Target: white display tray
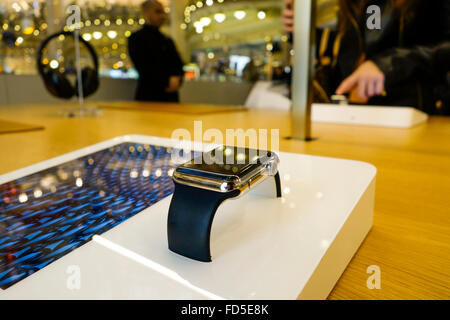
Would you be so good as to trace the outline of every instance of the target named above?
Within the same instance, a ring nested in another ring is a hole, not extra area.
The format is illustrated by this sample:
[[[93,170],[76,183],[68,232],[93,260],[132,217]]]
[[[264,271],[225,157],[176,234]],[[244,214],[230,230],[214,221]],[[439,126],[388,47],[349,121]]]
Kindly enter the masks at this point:
[[[320,104],[313,104],[312,111],[312,121],[318,122],[336,123],[375,126],[402,128],[410,128],[419,124],[426,122],[428,118],[428,115],[412,107],[374,106],[352,105]]]
[[[410,128],[416,125],[426,122],[428,118],[426,114],[412,107],[378,106],[356,105],[348,105],[326,104],[314,103],[312,106],[312,121],[317,122],[348,124],[368,126],[375,126],[399,128]],[[251,108],[264,109],[285,110],[287,111],[291,109],[291,100],[286,97],[282,86],[274,86],[271,82],[259,81],[254,86],[245,103],[246,107]]]
[[[363,162],[287,153],[280,153],[280,170],[283,198],[265,197],[259,195],[256,188],[240,199],[226,201],[217,211],[213,224],[211,236],[212,263],[194,261],[167,250],[167,215],[171,197],[169,196],[68,254],[5,290],[0,290],[0,299],[297,299],[323,299],[327,297],[372,226],[375,186],[376,168]],[[133,142],[176,147],[179,143],[173,140],[144,136],[126,136],[110,140],[1,176],[0,184],[123,142]],[[79,288],[68,285],[73,279],[73,268],[80,271]],[[214,145],[203,145],[204,149],[212,149]],[[263,188],[265,183],[273,182],[268,180],[257,188]]]

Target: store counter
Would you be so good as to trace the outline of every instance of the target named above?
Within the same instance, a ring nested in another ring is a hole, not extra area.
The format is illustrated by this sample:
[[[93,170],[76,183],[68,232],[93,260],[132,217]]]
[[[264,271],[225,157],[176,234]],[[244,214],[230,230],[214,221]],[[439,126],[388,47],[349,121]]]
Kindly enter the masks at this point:
[[[317,139],[311,142],[284,140],[290,133],[289,112],[257,110],[237,110],[226,112],[213,106],[201,106],[200,112],[188,112],[164,111],[164,107],[175,108],[162,104],[155,104],[155,108],[105,108],[97,118],[63,118],[57,117],[62,105],[29,105],[0,107],[0,120],[17,121],[44,126],[45,130],[0,135],[0,175],[118,136],[133,134],[170,137],[175,129],[183,128],[188,130],[194,139],[194,121],[200,120],[203,132],[214,127],[225,133],[225,129],[279,129],[280,151],[363,161],[373,165],[378,169],[377,178],[374,220],[372,229],[329,296],[330,299],[426,299],[447,298],[449,294],[450,280],[449,270],[450,256],[448,248],[450,229],[450,221],[448,216],[450,183],[449,165],[450,161],[450,118],[431,117],[427,123],[410,129],[395,129],[313,123],[313,134]],[[381,289],[369,288],[368,281],[374,266],[380,269]],[[190,111],[195,110],[196,106],[186,106]]]

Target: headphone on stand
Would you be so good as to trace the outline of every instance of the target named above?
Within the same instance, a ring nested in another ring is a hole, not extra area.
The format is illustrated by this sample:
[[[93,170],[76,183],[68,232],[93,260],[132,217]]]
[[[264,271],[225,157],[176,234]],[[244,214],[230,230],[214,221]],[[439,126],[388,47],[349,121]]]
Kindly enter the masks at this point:
[[[76,81],[75,86],[72,85],[67,77],[57,69],[52,69],[47,63],[47,65],[42,62],[43,51],[51,40],[62,35],[74,37],[74,33],[69,31],[62,31],[49,36],[39,45],[37,56],[37,66],[39,74],[42,76],[45,86],[50,93],[55,96],[60,98],[69,99],[75,95],[78,95],[78,80]],[[99,88],[98,66],[99,67],[97,54],[92,46],[79,35],[79,40],[85,45],[89,52],[94,63],[94,68],[90,67],[84,67],[81,72],[82,80],[82,88],[83,96],[86,97],[92,94]]]

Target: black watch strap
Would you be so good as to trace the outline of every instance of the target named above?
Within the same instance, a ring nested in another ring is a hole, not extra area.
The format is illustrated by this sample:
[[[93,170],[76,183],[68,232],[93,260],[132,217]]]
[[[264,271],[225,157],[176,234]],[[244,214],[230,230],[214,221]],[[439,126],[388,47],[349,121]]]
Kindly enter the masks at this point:
[[[178,183],[174,180],[175,188],[169,209],[167,230],[169,250],[192,259],[207,262],[211,262],[210,243],[210,235],[213,218],[220,204],[224,201],[228,199],[237,197],[241,191],[235,190],[225,193],[218,192],[194,187]],[[281,197],[281,192],[279,175],[277,172],[275,179],[277,197]]]
[[[235,190],[230,192],[224,193],[193,187],[179,183],[175,182],[175,190],[170,205],[168,219],[168,242],[170,250],[184,256],[197,260],[207,262],[211,262],[210,245],[210,233],[213,219],[216,211],[220,204],[227,199],[237,197],[241,191]]]

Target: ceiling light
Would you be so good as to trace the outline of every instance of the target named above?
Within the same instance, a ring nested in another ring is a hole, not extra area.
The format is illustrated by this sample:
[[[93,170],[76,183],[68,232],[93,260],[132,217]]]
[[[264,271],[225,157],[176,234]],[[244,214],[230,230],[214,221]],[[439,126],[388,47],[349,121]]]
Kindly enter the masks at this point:
[[[90,41],[92,39],[92,35],[89,33],[84,33],[82,36],[82,38],[86,41]]]
[[[111,39],[115,39],[117,36],[117,32],[113,30],[109,30],[107,33],[107,36]]]
[[[49,64],[52,69],[55,69],[59,67],[59,63],[58,61],[53,59],[53,60],[50,61],[50,64]]]
[[[221,22],[225,21],[226,17],[226,15],[222,13],[218,13],[214,15],[214,19],[219,23],[223,23]]]
[[[97,31],[94,31],[92,35],[94,39],[98,40],[102,38],[102,36],[103,36],[101,32]]]
[[[200,23],[201,22],[203,26],[206,26],[210,25],[211,21],[212,20],[208,17],[203,17],[200,19]]]
[[[246,12],[242,10],[239,10],[234,12],[234,17],[239,20],[241,20],[245,18],[246,14]]]

